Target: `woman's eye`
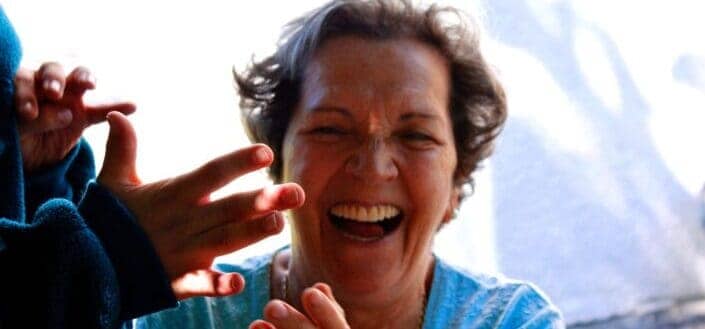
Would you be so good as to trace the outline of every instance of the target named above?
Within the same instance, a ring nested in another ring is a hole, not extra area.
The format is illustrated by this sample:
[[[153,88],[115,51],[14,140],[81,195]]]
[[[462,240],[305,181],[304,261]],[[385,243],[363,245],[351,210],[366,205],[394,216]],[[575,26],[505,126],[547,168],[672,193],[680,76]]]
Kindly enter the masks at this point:
[[[331,126],[321,126],[323,127],[318,127],[311,130],[311,133],[315,134],[326,135],[341,135],[345,133],[345,131],[339,128]]]
[[[418,132],[409,132],[402,134],[402,138],[412,141],[433,141],[432,137],[426,134]]]
[[[403,132],[398,135],[401,141],[410,147],[417,149],[425,149],[430,148],[438,144],[437,140],[433,136],[423,132],[417,131],[406,131],[408,132]]]

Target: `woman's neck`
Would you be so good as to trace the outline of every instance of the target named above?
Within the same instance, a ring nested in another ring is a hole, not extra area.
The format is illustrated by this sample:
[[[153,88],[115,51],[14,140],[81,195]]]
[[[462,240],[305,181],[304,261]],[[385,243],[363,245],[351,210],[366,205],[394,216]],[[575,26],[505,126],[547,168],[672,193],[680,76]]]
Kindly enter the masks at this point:
[[[351,328],[361,329],[370,328],[422,328],[427,296],[430,290],[433,273],[433,257],[431,261],[426,270],[417,277],[425,279],[404,281],[405,287],[389,287],[388,291],[377,291],[375,296],[365,296],[353,295],[347,296],[343,293],[336,294],[335,288],[333,292],[337,301],[345,311],[346,318]],[[301,304],[300,297],[303,290],[322,280],[313,275],[307,275],[307,271],[301,271],[301,268],[292,268],[291,254],[288,249],[275,255],[272,266],[271,285],[272,289],[271,294],[272,298],[282,299],[299,310],[304,310]],[[304,265],[303,269],[310,268]]]
[[[426,293],[422,290],[417,292],[415,288],[413,293],[400,299],[397,303],[386,305],[377,305],[373,307],[356,306],[340,301],[341,305],[346,313],[346,318],[351,328],[376,328],[395,329],[422,328],[425,313],[426,303]]]

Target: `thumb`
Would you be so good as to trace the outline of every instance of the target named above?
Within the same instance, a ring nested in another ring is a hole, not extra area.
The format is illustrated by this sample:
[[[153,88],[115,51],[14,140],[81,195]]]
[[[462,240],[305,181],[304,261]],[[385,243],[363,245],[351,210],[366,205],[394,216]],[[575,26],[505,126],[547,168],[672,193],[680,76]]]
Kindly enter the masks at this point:
[[[136,172],[136,159],[137,141],[135,131],[128,119],[121,112],[111,112],[107,114],[107,118],[110,128],[105,154],[104,163],[98,178],[99,181],[109,186],[115,183],[122,185],[139,185],[140,181]]]

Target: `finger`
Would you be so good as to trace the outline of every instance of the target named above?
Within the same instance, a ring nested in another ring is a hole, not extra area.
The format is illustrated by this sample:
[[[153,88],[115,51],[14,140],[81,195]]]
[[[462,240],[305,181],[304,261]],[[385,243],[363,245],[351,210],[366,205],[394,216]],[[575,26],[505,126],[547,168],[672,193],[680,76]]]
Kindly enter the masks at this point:
[[[316,288],[306,288],[301,297],[304,308],[310,319],[320,328],[347,328],[347,323],[341,308],[337,304],[334,300],[330,298],[320,290]]]
[[[337,302],[329,285],[324,283],[319,282],[313,285],[313,288],[317,289],[320,291],[330,299],[336,302],[337,304]]]
[[[80,66],[74,69],[66,78],[66,83],[64,93],[64,97],[68,97],[77,100],[81,99],[86,91],[90,89],[94,89],[96,85],[96,82],[94,77],[90,70],[84,67]]]
[[[35,87],[34,72],[27,69],[19,68],[15,77],[15,102],[19,118],[23,122],[27,122],[36,119],[39,113],[38,110],[38,104],[35,92]]]
[[[199,270],[188,273],[175,280],[172,281],[172,288],[176,297],[181,300],[197,296],[209,296],[214,297],[227,296],[239,293],[244,289],[245,281],[243,277],[237,273],[223,273],[208,269],[209,270]]]
[[[19,131],[21,136],[24,136],[32,134],[38,134],[66,128],[71,124],[74,118],[72,111],[66,108],[61,108],[54,105],[45,105],[37,118],[31,121],[23,123],[19,125]]]
[[[56,101],[60,100],[62,98],[65,84],[65,74],[63,68],[60,64],[53,62],[43,63],[35,75],[35,82],[37,85],[37,95],[40,100],[45,99]]]
[[[248,329],[277,329],[274,325],[270,323],[260,319],[258,319],[251,323],[248,327]]]
[[[305,196],[302,188],[298,185],[294,183],[286,183],[279,185],[269,186],[258,190],[238,193],[202,206],[199,210],[200,215],[198,217],[203,219],[200,222],[203,228],[209,228],[221,225],[228,222],[235,221],[243,221],[262,216],[273,211],[282,210],[298,207],[303,204]]]
[[[120,102],[122,103],[117,103],[101,105],[87,106],[85,108],[86,121],[88,125],[91,125],[105,121],[107,118],[107,114],[111,112],[119,112],[126,115],[132,114],[136,111],[136,107],[133,103],[125,102]]]
[[[279,329],[312,329],[316,328],[312,322],[304,315],[290,305],[278,300],[272,300],[265,306],[264,315],[265,320]]]
[[[187,199],[199,199],[217,189],[225,185],[236,178],[250,172],[264,167],[270,164],[273,158],[272,150],[264,144],[257,144],[233,152],[210,161],[197,170],[177,178],[175,184],[190,192],[184,195]]]
[[[332,301],[338,312],[340,314],[345,318],[345,314],[344,310],[337,301],[330,286],[327,284],[319,282],[313,285],[313,288],[317,289],[322,292],[325,296]]]
[[[112,112],[108,114],[107,119],[110,125],[110,130],[105,153],[105,157],[102,169],[98,177],[98,181],[107,186],[115,188],[114,184],[125,185],[139,185],[140,182],[137,176],[135,167],[136,159],[137,144],[136,135],[134,129],[125,116],[118,112]]]
[[[215,257],[236,251],[265,238],[271,235],[281,232],[284,226],[284,219],[282,213],[275,212],[258,219],[238,222],[234,221],[208,230],[194,236],[183,248],[193,250],[202,250],[205,257]]]

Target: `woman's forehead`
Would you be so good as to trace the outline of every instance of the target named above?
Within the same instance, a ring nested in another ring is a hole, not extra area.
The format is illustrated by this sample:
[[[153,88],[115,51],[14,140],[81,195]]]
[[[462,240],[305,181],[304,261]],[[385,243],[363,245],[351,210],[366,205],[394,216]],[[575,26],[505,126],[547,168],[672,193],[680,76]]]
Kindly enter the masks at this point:
[[[346,37],[331,40],[316,54],[305,70],[303,79],[301,105],[310,109],[322,106],[341,106],[337,103],[354,103],[359,105],[384,103],[388,105],[423,108],[448,105],[449,75],[444,58],[429,46],[412,40],[370,40],[357,37]]]
[[[434,48],[424,43],[411,39],[372,39],[353,36],[343,36],[326,41],[310,60],[304,73],[304,78],[325,79],[328,83],[359,82],[377,84],[402,84],[406,81],[411,82],[423,82],[430,83],[433,78],[447,78],[447,66],[445,58]]]

